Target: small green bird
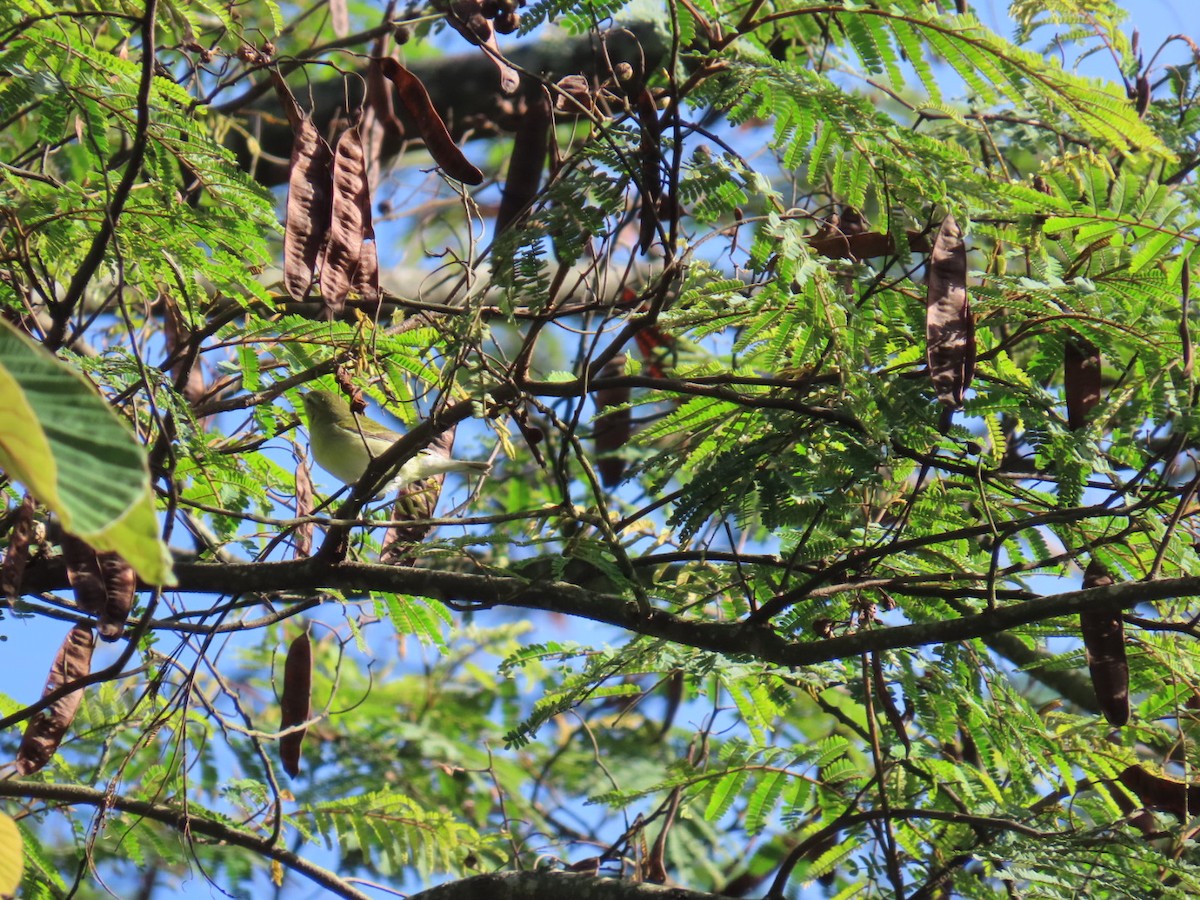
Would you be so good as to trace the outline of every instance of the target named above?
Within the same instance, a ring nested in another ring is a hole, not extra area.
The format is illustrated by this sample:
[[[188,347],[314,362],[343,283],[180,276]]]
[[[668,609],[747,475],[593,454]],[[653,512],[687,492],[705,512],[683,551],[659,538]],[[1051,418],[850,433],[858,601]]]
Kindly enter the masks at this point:
[[[366,416],[353,414],[349,405],[341,396],[327,390],[315,390],[304,394],[302,398],[308,418],[310,442],[314,458],[321,467],[344,483],[350,485],[358,481],[372,460],[384,454],[402,436]],[[426,447],[404,464],[396,475],[380,489],[379,495],[443,473],[485,473],[491,469],[487,462],[456,460]]]

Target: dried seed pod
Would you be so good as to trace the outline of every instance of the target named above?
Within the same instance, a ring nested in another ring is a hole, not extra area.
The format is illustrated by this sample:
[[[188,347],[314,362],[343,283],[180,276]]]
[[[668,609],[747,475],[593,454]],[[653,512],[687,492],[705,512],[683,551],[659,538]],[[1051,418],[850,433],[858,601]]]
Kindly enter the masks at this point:
[[[283,687],[280,700],[281,716],[281,731],[305,723],[311,717],[312,651],[311,642],[306,632],[292,641],[285,661]],[[299,774],[301,751],[306,729],[302,728],[280,737],[279,745],[280,759],[285,770],[292,778]]]
[[[328,0],[328,6],[330,14],[330,19],[333,30],[337,37],[346,37],[350,32],[349,19],[346,0]]]
[[[506,35],[516,32],[520,27],[520,17],[519,13],[513,12],[501,12],[495,18],[493,24],[495,32]]]
[[[939,401],[951,409],[962,407],[964,393],[973,378],[976,352],[974,320],[971,313],[966,286],[967,261],[962,232],[953,216],[947,214],[936,236],[929,262],[927,301],[927,356],[929,371]]]
[[[422,521],[431,518],[435,512],[445,478],[443,473],[405,486],[399,491],[392,513],[393,524],[388,527],[383,540],[380,562],[386,565],[409,566],[415,562],[414,548],[421,543],[434,527]],[[452,428],[436,436],[429,449],[448,458],[451,454],[456,429]],[[411,521],[415,524],[401,524]]]
[[[485,14],[483,0],[451,0],[447,10],[446,21],[470,43],[488,48],[487,58],[497,67],[502,92],[507,95],[515,94],[520,84],[520,74],[505,61],[497,43],[493,31],[493,24]]]
[[[1098,348],[1074,334],[1068,336],[1064,344],[1064,385],[1069,427],[1072,431],[1085,426],[1087,413],[1099,403],[1101,391],[1101,362]]]
[[[1151,774],[1139,765],[1131,765],[1119,774],[1119,781],[1137,797],[1145,807],[1170,812],[1185,822],[1200,811],[1200,785],[1178,781]]]
[[[357,127],[351,127],[342,132],[337,142],[333,162],[333,192],[329,232],[321,267],[321,288],[325,315],[332,320],[342,313],[347,295],[356,281],[362,257],[364,236],[369,232],[372,238],[370,189],[367,178],[363,148]]]
[[[426,89],[418,78],[392,58],[380,59],[381,72],[396,86],[401,102],[415,122],[427,148],[437,164],[450,176],[467,184],[477,185],[483,182],[483,173],[469,162],[451,138],[444,122],[434,107]]]
[[[60,698],[31,718],[26,727],[16,760],[17,771],[22,775],[32,774],[45,766],[57,750],[77,711],[82,698],[82,688],[71,692]],[[95,636],[90,626],[76,625],[70,630],[59,649],[48,676],[43,696],[90,674],[92,653],[95,645]]]
[[[311,287],[314,268],[329,229],[332,206],[332,152],[310,118],[302,113],[282,77],[272,70],[272,77],[278,95],[293,129],[294,136],[290,166],[284,245],[284,284],[290,296],[297,301],[305,301]]]
[[[188,334],[182,314],[173,298],[164,291],[159,296],[163,310],[163,327],[165,349],[168,357],[177,360],[170,366],[170,372],[185,399],[194,406],[199,403],[206,393],[204,378],[195,355],[190,353],[186,345]]]
[[[1107,720],[1116,727],[1127,723],[1130,715],[1129,696],[1129,672],[1126,654],[1123,621],[1119,612],[1081,611],[1080,625],[1086,651],[1089,668],[1098,703]],[[1092,560],[1086,569],[1082,587],[1086,589],[1110,585],[1115,582],[1106,568],[1096,560]]]
[[[369,301],[380,301],[380,292],[379,271],[377,253],[377,247],[373,226],[368,226],[364,231],[358,267],[354,282],[354,290],[358,292],[363,299]]]
[[[307,464],[301,458],[295,472],[296,503],[295,512],[298,519],[311,515],[314,507],[314,496],[313,485]],[[314,526],[312,522],[306,522],[297,526],[294,533],[294,558],[306,558],[311,555]]]
[[[605,411],[612,407],[618,407],[630,401],[630,390],[628,386],[603,388],[595,392],[595,403],[599,414],[596,419],[594,433],[597,458],[596,467],[599,472],[602,484],[607,487],[613,487],[620,483],[626,466],[625,460],[617,454],[628,442],[631,435],[632,425],[631,410],[627,407]],[[599,374],[599,378],[614,378],[623,374],[626,361],[624,355],[620,355],[607,362]]]
[[[131,566],[114,551],[97,552],[79,538],[68,534],[63,537],[62,546],[69,580],[80,608],[97,616],[100,637],[109,643],[118,639],[124,634],[124,627],[132,608],[137,585],[136,575]]]
[[[648,251],[656,236],[659,219],[659,204],[662,194],[661,167],[661,131],[656,102],[648,87],[643,86],[636,98],[636,110],[641,136],[639,155],[640,159],[640,176],[642,195],[640,217],[639,250],[644,254]]]
[[[518,124],[508,172],[496,220],[496,233],[500,232],[515,222],[529,209],[539,190],[542,172],[546,162],[552,118],[549,96],[543,87],[537,86],[528,94],[526,106]]]
[[[8,542],[4,554],[3,562],[0,566],[0,594],[12,601],[20,598],[23,575],[29,560],[33,533],[35,502],[31,494],[26,494],[14,514],[8,534]]]

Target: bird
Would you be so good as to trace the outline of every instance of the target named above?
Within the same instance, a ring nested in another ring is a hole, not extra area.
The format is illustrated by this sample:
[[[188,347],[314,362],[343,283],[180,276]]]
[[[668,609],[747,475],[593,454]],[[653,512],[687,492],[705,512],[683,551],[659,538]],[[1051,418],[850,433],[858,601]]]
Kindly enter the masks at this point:
[[[366,416],[354,414],[346,400],[331,391],[313,390],[301,395],[308,419],[309,439],[314,458],[321,467],[348,486],[357,483],[373,459],[382,455],[403,436]],[[484,474],[491,470],[487,462],[454,459],[426,447],[408,460],[380,490],[376,496],[437,475],[451,472]]]

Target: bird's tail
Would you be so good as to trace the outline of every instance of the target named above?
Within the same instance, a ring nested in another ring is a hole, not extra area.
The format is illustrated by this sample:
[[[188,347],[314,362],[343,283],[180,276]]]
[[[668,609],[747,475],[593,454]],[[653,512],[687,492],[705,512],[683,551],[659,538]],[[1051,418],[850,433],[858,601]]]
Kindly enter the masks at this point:
[[[423,478],[446,473],[462,473],[487,474],[491,469],[491,464],[485,461],[480,461],[453,459],[431,451],[426,451],[422,456],[422,464]]]

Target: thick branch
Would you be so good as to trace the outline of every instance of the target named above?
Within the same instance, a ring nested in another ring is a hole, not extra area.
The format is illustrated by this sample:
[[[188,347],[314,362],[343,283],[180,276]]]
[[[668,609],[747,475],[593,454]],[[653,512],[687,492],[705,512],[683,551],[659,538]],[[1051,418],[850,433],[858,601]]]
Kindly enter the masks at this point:
[[[0,797],[43,800],[54,803],[110,808],[163,823],[183,834],[201,835],[231,845],[242,847],[260,855],[274,860],[307,877],[336,895],[354,900],[369,900],[368,896],[329,871],[267,840],[215,820],[194,815],[175,807],[132,799],[119,795],[80,786],[52,784],[9,780],[0,782]]]
[[[411,895],[409,900],[474,900],[485,897],[491,900],[560,900],[566,896],[576,900],[712,900],[713,894],[632,881],[552,871],[530,871],[497,873],[476,876],[442,885]]]
[[[1127,609],[1141,603],[1200,594],[1200,576],[1125,583],[1046,596],[954,619],[867,630],[824,640],[796,641],[782,637],[769,626],[741,622],[725,623],[676,615],[661,609],[642,617],[635,604],[625,597],[586,590],[575,585],[556,581],[527,581],[516,577],[449,572],[361,563],[326,564],[318,559],[237,564],[181,563],[176,566],[180,591],[225,594],[328,590],[396,592],[453,602],[543,610],[588,619],[705,650],[734,655],[748,654],[782,666],[806,666],[865,653],[912,648],[981,638],[1029,624],[1089,610]],[[26,572],[25,591],[63,590],[67,585],[65,566],[58,561]]]

